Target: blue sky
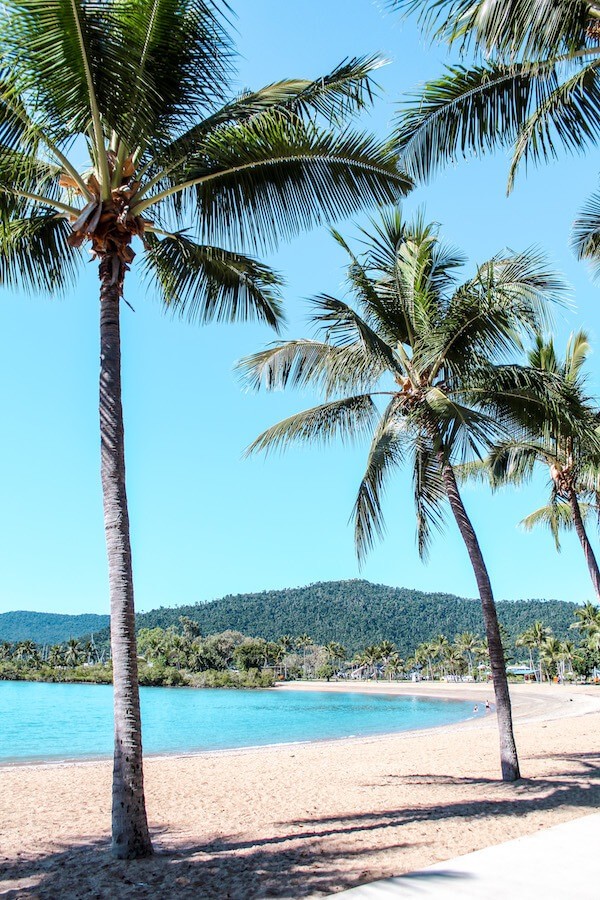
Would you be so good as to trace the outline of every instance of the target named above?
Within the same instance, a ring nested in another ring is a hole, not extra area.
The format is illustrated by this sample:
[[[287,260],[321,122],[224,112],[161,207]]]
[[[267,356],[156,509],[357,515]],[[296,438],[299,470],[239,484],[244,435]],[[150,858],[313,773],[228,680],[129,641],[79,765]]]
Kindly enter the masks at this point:
[[[129,496],[138,610],[213,599],[225,594],[301,585],[321,580],[364,577],[374,582],[475,596],[475,583],[468,559],[453,522],[435,543],[427,566],[417,556],[409,479],[400,473],[387,494],[388,535],[359,573],[348,522],[367,447],[297,448],[278,458],[242,460],[243,449],[263,428],[316,400],[308,394],[251,395],[241,390],[233,368],[236,360],[268,343],[274,336],[261,325],[197,327],[169,319],[136,280],[134,265],[126,296],[136,311],[123,310],[123,371]],[[0,610],[25,609],[77,613],[109,610],[100,487],[97,406],[98,342],[98,282],[93,263],[83,273],[78,291],[65,299],[31,298],[0,290],[0,398],[4,437],[0,445]],[[520,176],[512,196],[506,198],[507,159],[501,155],[457,164],[406,199],[406,215],[424,207],[427,217],[442,224],[444,237],[463,250],[473,266],[502,249],[540,246],[573,287],[574,309],[557,315],[556,332],[560,346],[573,328],[587,327],[595,350],[590,367],[590,388],[598,390],[599,290],[568,248],[570,225],[585,199],[597,186],[597,156],[569,158]],[[383,136],[389,131],[399,97],[439,71],[447,52],[422,40],[415,25],[387,15],[371,0],[306,0],[302,5],[272,0],[248,0],[233,4],[238,15],[239,87],[254,87],[285,77],[313,77],[329,71],[345,57],[380,52],[392,61],[378,76],[383,94],[362,124]],[[530,487],[491,496],[483,489],[467,488],[464,498],[482,543],[497,598],[552,597],[580,602],[593,596],[580,549],[574,538],[566,538],[560,557],[547,534],[522,534],[516,522],[544,501],[545,478]],[[340,292],[344,258],[324,229],[284,245],[267,260],[286,276],[287,338],[308,336],[306,298],[318,292]],[[350,239],[356,228],[345,222],[340,228]]]

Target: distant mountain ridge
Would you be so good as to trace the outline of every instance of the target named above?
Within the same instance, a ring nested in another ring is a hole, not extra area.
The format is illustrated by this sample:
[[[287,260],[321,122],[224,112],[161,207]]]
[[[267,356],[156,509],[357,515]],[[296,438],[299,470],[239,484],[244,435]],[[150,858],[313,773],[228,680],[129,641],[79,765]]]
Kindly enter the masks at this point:
[[[393,641],[403,656],[410,654],[417,645],[442,633],[451,639],[463,631],[485,633],[479,601],[442,593],[427,593],[416,590],[375,584],[362,580],[320,582],[303,587],[226,596],[212,601],[176,607],[163,607],[137,615],[137,628],[179,626],[180,616],[187,616],[197,622],[203,635],[234,629],[253,636],[274,640],[285,634],[296,636],[307,632],[319,645],[333,640],[341,642],[350,653],[385,639]],[[568,636],[576,604],[553,600],[499,601],[498,614],[512,641],[536,620],[542,620],[561,640]],[[28,638],[37,642],[57,642],[57,638],[41,637],[37,626],[42,624],[44,614],[7,613],[0,616],[0,639],[17,640]],[[83,616],[59,617],[48,614],[47,618],[63,618],[68,631],[62,640],[94,631],[97,644],[108,639],[108,617],[95,616],[93,625],[75,631],[75,622],[82,622]],[[8,637],[2,620],[15,615],[41,617],[25,636],[15,638]],[[100,619],[106,627],[102,632],[97,629]]]
[[[110,619],[108,615],[86,614],[75,615],[21,611],[0,613],[0,641],[16,642],[30,639],[39,644],[57,644],[65,641],[72,637],[78,639],[81,635],[108,629]]]

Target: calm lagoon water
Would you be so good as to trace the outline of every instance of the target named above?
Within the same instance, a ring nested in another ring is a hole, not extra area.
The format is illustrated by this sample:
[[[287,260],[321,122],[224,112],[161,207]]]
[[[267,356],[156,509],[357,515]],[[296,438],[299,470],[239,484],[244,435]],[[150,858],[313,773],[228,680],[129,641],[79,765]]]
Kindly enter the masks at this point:
[[[411,697],[333,692],[164,688],[141,688],[144,752],[149,753],[189,752],[366,735],[425,728],[456,722],[473,715],[472,703]],[[0,761],[55,760],[112,755],[112,687],[103,685],[0,682]]]

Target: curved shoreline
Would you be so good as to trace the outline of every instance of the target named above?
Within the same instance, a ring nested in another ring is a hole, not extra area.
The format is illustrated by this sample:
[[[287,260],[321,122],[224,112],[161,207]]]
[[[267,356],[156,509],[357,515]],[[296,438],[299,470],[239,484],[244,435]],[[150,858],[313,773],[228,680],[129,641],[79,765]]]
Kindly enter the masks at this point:
[[[279,683],[269,690],[288,691],[379,694],[472,702],[480,705],[490,700],[490,715],[468,716],[458,721],[420,728],[377,732],[371,734],[321,738],[224,748],[147,752],[145,762],[175,759],[193,759],[199,757],[219,757],[312,745],[322,746],[377,742],[386,738],[402,738],[460,730],[494,727],[496,722],[492,685],[488,683],[462,682],[338,682],[299,681]],[[515,724],[600,713],[600,686],[585,685],[511,684],[510,689]],[[59,759],[29,758],[0,761],[0,769],[59,768],[109,764],[112,758],[108,755],[60,758]]]

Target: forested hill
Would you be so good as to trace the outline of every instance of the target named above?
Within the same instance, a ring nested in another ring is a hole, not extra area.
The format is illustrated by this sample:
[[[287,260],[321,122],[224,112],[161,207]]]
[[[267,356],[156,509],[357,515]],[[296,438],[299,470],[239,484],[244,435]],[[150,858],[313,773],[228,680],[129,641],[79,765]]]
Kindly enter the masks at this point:
[[[407,655],[419,644],[442,633],[451,639],[465,630],[484,633],[480,602],[440,593],[425,593],[415,590],[377,585],[361,580],[314,583],[306,587],[227,596],[210,602],[173,608],[160,608],[137,616],[137,625],[144,628],[179,626],[179,617],[186,616],[198,622],[203,636],[233,629],[248,635],[274,640],[286,634],[294,637],[306,632],[316,643],[323,644],[333,640],[340,642],[350,653],[386,639],[394,642],[402,655]],[[556,636],[562,639],[568,636],[576,604],[559,601],[524,600],[499,602],[498,606],[499,618],[513,640],[537,619],[550,626]],[[104,635],[95,635],[99,642]]]
[[[17,641],[31,640],[41,645],[62,643],[72,637],[77,638],[84,634],[95,632],[108,628],[109,616],[91,614],[73,615],[19,611],[0,613],[0,641],[19,642]]]

